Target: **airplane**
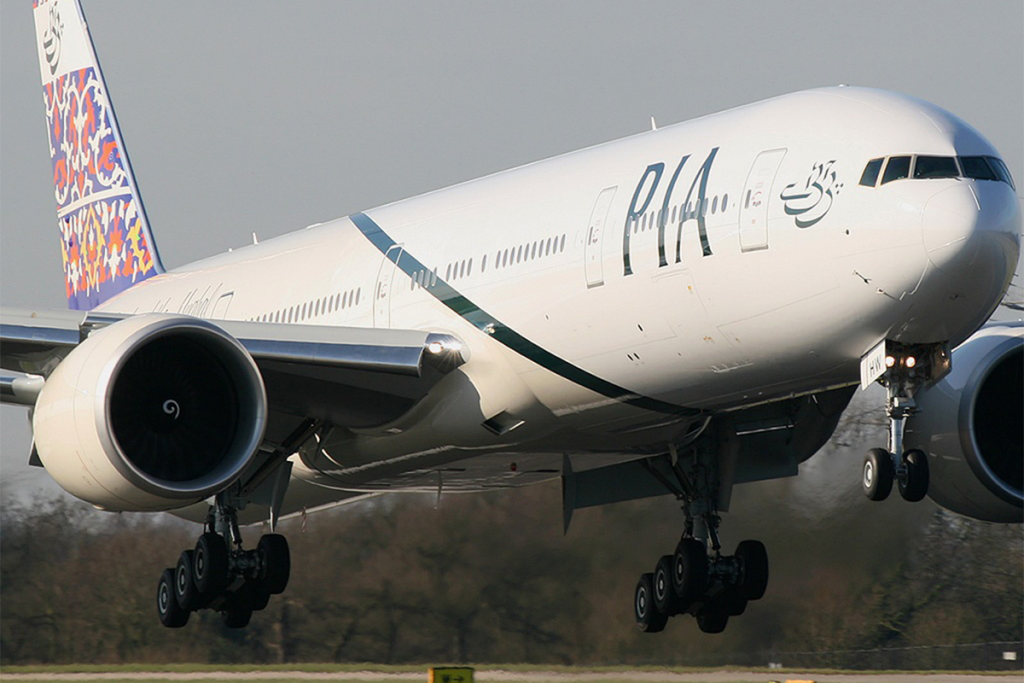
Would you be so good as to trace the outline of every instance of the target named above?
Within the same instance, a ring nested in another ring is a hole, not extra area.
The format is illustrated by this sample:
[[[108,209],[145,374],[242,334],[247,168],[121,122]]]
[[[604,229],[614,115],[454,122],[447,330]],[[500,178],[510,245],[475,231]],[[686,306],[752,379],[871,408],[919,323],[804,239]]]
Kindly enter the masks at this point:
[[[1020,207],[1007,166],[979,132],[949,112],[914,97],[869,88],[837,86],[798,92],[617,140],[354,214],[169,270],[161,260],[78,0],[39,0],[33,8],[69,310],[0,312],[0,399],[30,409],[34,441],[30,457],[70,493],[102,510],[168,512],[203,524],[203,532],[157,580],[157,614],[165,627],[183,628],[194,611],[211,608],[238,629],[287,586],[291,563],[287,540],[275,530],[281,518],[392,491],[474,492],[561,479],[565,530],[576,509],[656,496],[674,495],[682,508],[680,541],[637,581],[632,607],[641,632],[662,632],[671,616],[692,615],[703,633],[719,633],[767,590],[770,563],[763,543],[743,539],[728,553],[721,519],[738,484],[790,476],[829,440],[855,391],[879,383],[885,388],[889,441],[866,451],[860,484],[871,501],[886,500],[894,486],[908,502],[929,498],[960,515],[1007,524],[1023,521],[1024,324],[987,322],[1006,292],[1020,254]],[[244,548],[239,526],[259,522],[271,525],[254,548]]]

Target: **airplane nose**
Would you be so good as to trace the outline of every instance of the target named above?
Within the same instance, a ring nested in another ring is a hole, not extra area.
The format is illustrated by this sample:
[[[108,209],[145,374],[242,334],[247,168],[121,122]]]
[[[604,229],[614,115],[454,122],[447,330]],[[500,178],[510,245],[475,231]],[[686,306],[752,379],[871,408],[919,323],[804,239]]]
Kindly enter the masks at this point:
[[[955,186],[940,191],[927,202],[922,217],[923,242],[930,260],[935,267],[946,272],[964,271],[984,272],[986,276],[1000,281],[1009,277],[1016,265],[1020,244],[1020,212],[1018,200],[1007,184],[988,181],[961,181]]]

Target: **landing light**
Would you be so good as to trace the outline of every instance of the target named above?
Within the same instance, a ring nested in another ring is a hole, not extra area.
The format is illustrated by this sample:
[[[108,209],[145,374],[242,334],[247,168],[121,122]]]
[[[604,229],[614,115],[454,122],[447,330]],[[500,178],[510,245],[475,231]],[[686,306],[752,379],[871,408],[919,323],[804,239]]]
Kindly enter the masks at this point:
[[[462,350],[462,343],[456,340],[449,340],[445,341],[433,341],[427,344],[426,348],[428,352],[434,355],[438,355],[446,351],[458,353]]]
[[[891,368],[895,366],[895,358],[892,356],[886,356],[885,360],[885,364],[887,368]]]
[[[916,361],[915,357],[909,355],[906,359],[906,367],[908,368],[912,368],[916,366]]]

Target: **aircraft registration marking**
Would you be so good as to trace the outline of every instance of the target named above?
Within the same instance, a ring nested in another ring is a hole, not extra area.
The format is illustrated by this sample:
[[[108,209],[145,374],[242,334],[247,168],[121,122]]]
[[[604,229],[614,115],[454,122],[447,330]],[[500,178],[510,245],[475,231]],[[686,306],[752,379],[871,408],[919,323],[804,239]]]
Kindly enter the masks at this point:
[[[886,343],[884,339],[860,359],[860,364],[861,386],[862,390],[866,389],[885,373],[886,369],[885,360],[885,355]]]

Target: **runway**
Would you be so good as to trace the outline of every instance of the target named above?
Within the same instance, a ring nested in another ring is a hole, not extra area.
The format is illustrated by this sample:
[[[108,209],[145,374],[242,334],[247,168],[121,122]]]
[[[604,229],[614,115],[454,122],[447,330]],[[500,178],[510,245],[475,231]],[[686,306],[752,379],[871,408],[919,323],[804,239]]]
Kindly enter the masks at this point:
[[[812,681],[816,683],[998,683],[1024,680],[1024,672],[965,673],[827,672],[716,670],[712,671],[607,670],[551,671],[513,671],[497,669],[477,669],[474,680],[481,682],[510,683],[775,683]],[[422,672],[340,671],[297,671],[260,669],[224,671],[130,671],[124,670],[71,672],[67,671],[0,672],[2,681],[29,681],[36,683],[47,681],[145,681],[149,683],[164,681],[230,681],[234,683],[256,682],[331,681],[378,683],[413,681],[427,681],[426,666]]]

